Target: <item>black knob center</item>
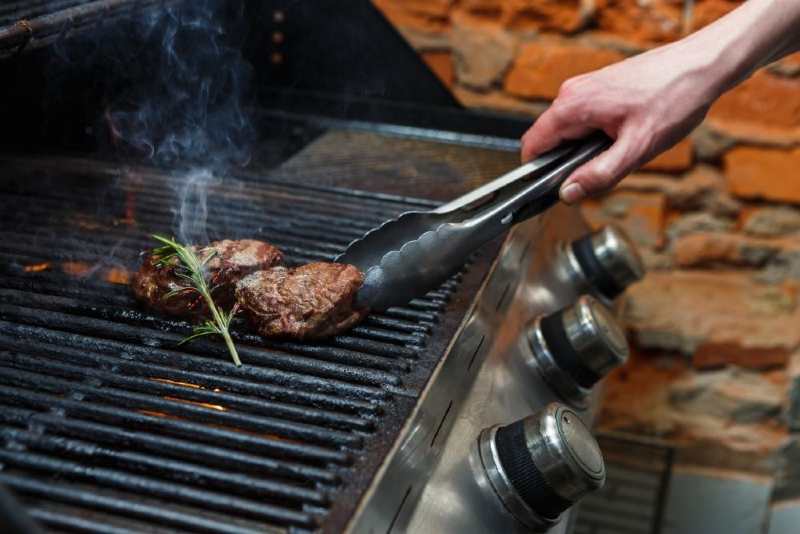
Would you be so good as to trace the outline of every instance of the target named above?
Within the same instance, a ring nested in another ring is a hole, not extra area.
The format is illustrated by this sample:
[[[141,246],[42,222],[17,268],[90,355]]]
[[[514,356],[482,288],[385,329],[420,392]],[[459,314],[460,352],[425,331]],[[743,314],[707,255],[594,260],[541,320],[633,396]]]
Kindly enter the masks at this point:
[[[575,380],[581,387],[590,388],[601,379],[602,375],[586,365],[585,360],[572,343],[567,334],[564,322],[564,309],[542,318],[540,322],[541,333],[550,351],[558,356],[559,366]]]

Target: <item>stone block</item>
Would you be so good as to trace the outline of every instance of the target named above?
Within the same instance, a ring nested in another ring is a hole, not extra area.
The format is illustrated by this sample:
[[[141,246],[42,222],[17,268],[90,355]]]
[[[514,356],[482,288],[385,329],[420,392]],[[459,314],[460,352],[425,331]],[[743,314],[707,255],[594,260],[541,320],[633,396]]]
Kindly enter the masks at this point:
[[[500,26],[484,24],[471,24],[463,17],[454,15],[451,40],[455,63],[455,74],[459,83],[473,89],[486,90],[501,83],[503,77],[514,57],[516,45],[514,38]]]
[[[661,246],[663,239],[663,233],[665,209],[665,195],[661,193],[644,193],[624,191],[614,191],[598,199],[591,199],[583,203],[582,210],[584,215],[592,226],[597,228],[609,223],[619,224],[637,244],[643,247],[656,248]]]
[[[769,368],[784,365],[793,351],[800,345],[800,307],[798,307],[796,287],[767,285],[756,282],[748,272],[665,271],[649,273],[644,280],[629,288],[625,301],[624,319],[639,346],[643,348],[678,351],[692,358],[695,365],[701,367],[723,366],[731,363],[752,368]]]
[[[784,236],[786,235],[800,233],[800,208],[785,206],[772,206],[749,210],[743,218],[742,228],[746,233],[757,236],[770,237]]]
[[[675,264],[681,267],[692,267],[714,265],[719,265],[757,267],[763,266],[782,249],[783,243],[775,240],[771,240],[730,233],[716,233],[702,232],[679,237],[672,245]]]
[[[667,206],[672,209],[683,210],[703,210],[719,216],[733,216],[740,211],[740,203],[728,193],[725,180],[721,173],[711,166],[705,165],[698,165],[688,172],[678,177],[668,175],[648,173],[635,173],[624,179],[616,188],[621,191],[657,192],[665,194]]]
[[[736,223],[733,220],[707,212],[691,212],[693,213],[681,214],[671,221],[667,227],[666,234],[671,241],[675,240],[688,235],[697,233],[726,232],[732,229]]]

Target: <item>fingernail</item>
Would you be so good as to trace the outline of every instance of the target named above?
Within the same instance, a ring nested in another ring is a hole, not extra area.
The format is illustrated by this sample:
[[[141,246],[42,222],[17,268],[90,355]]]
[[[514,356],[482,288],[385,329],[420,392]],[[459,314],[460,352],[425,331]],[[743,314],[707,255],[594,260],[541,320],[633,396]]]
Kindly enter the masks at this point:
[[[581,200],[585,197],[585,193],[582,187],[579,183],[573,182],[562,186],[560,192],[560,196],[563,201],[568,204],[573,204]]]

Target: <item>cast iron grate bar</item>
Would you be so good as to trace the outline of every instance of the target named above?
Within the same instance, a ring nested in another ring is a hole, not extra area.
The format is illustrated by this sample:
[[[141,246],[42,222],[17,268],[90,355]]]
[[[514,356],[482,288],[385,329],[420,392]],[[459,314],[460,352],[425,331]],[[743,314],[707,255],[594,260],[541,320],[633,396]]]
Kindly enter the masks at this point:
[[[98,165],[98,173],[43,173],[0,180],[0,479],[22,498],[32,516],[54,531],[123,532],[162,527],[178,532],[337,531],[343,527],[461,321],[490,261],[485,260],[408,305],[375,314],[349,332],[317,344],[264,339],[237,325],[234,336],[245,365],[239,369],[229,363],[225,345],[211,338],[177,346],[192,327],[186,321],[154,315],[136,305],[126,285],[142,251],[152,246],[151,233],[171,233],[175,223],[173,178],[149,170],[114,175]],[[247,178],[209,187],[207,227],[209,238],[255,238],[272,242],[284,250],[289,264],[332,259],[353,240],[382,221],[410,209],[429,209],[430,203],[387,196],[296,186],[280,182]]]
[[[88,33],[94,29],[115,19],[119,19],[145,9],[159,7],[182,0],[25,0],[8,2],[4,6],[0,6],[0,58],[16,55],[21,51],[43,47],[61,40]]]

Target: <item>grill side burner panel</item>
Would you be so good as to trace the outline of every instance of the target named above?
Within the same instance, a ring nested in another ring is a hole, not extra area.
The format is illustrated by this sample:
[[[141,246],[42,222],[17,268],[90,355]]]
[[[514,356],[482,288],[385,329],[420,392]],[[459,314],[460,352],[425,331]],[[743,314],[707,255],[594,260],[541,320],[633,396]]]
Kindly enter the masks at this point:
[[[151,232],[172,233],[175,201],[167,176],[144,169],[121,172],[95,163],[61,162],[35,170],[28,164],[6,166],[0,185],[0,455],[0,480],[20,495],[32,515],[50,528],[106,532],[113,528],[169,528],[179,531],[262,532],[274,529],[340,531],[393,443],[433,370],[463,320],[498,248],[496,243],[480,252],[466,271],[426,297],[369,318],[348,333],[318,344],[263,340],[238,326],[235,335],[245,367],[233,368],[221,341],[209,339],[176,346],[190,330],[190,324],[140,311],[125,283],[139,262],[139,252],[152,246]],[[382,220],[408,209],[429,207],[424,201],[291,185],[270,180],[229,180],[209,188],[209,239],[249,237],[269,241],[283,249],[290,264],[331,259],[356,237]]]

